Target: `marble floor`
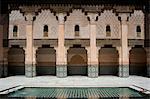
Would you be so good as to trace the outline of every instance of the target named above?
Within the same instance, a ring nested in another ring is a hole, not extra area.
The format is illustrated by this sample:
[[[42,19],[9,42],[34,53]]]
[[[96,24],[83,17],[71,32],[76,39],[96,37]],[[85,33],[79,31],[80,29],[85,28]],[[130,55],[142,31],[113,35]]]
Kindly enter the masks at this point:
[[[5,78],[0,78],[0,91],[16,86],[21,85],[19,86],[26,87],[131,87],[140,91],[144,90],[142,89],[148,90],[147,93],[150,94],[150,78],[143,77],[139,76],[131,76],[127,78],[122,78],[115,76],[100,76],[97,78],[91,78],[84,76],[69,76],[65,78],[59,78],[55,76],[39,76],[31,78],[28,78],[24,76],[13,76]]]

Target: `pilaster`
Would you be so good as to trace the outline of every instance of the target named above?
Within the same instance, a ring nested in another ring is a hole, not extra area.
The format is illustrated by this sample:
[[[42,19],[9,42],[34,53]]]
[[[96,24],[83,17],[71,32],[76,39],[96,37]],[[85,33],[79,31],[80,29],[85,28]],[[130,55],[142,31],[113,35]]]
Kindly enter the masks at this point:
[[[65,14],[61,13],[57,14],[58,17],[59,26],[58,30],[59,28],[58,33],[58,47],[57,52],[58,50],[57,54],[58,52],[57,59],[57,65],[64,65],[65,63],[64,64],[65,60],[64,58],[65,56],[65,52],[64,39],[64,31],[65,33],[64,26],[64,20]]]
[[[119,68],[120,71],[119,76],[122,77],[128,77],[129,75],[129,57],[128,52],[129,54],[128,47],[128,25],[127,20],[129,15],[126,13],[123,13],[119,14],[121,18],[121,24],[120,22],[121,26],[121,49],[120,49],[121,51],[120,56],[121,54],[121,66],[119,66],[120,70]]]
[[[59,52],[58,51],[58,47],[55,47],[56,53],[56,65],[57,63],[56,68],[56,76],[62,78],[67,76],[67,50],[70,48],[66,47],[65,46],[64,56],[64,60],[63,64],[57,64],[59,63],[58,56]]]
[[[35,6],[24,6],[19,8],[21,9],[21,10],[24,14],[27,25],[26,26],[26,41],[25,56],[25,73],[26,77],[34,77],[36,74],[35,57],[34,59],[35,55],[33,54],[35,54],[34,50],[33,37],[33,25],[34,19],[36,15],[36,14],[40,8]]]
[[[32,73],[34,72],[34,68],[35,68],[33,65],[33,15],[30,13],[25,16],[27,21],[26,30],[26,48],[25,63],[25,75],[28,77],[32,77],[36,74]]]
[[[129,74],[129,66],[127,67],[121,64],[123,63],[122,60],[122,47],[117,47],[117,49],[119,56],[119,62],[118,75],[120,77],[124,77],[126,75],[124,74]],[[128,47],[128,55],[129,57],[129,52],[131,48],[132,47]]]
[[[66,77],[67,75],[67,71],[66,56],[65,57],[66,50],[64,44],[64,34],[65,30],[64,23],[65,19],[63,18],[67,15],[63,13],[58,13],[57,15],[59,24],[58,31],[58,45],[56,53],[57,53],[56,64],[56,70],[57,74],[56,72],[57,77]]]
[[[97,54],[96,39],[96,18],[98,15],[99,14],[92,13],[88,13],[88,17],[90,18],[90,46],[88,50],[87,49],[88,53],[88,61],[90,61],[90,64],[88,64],[88,76],[91,77],[98,77],[98,59]]]

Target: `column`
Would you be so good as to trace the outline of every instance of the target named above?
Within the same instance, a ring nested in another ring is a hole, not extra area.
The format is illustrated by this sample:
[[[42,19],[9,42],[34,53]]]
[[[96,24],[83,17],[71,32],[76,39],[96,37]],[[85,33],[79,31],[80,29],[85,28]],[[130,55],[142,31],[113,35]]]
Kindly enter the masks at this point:
[[[119,68],[119,76],[122,77],[128,77],[129,75],[129,57],[128,52],[129,54],[128,49],[128,26],[127,22],[128,14],[122,14],[124,13],[120,14],[121,20],[121,64],[119,66],[120,70]]]
[[[88,13],[88,17],[90,18],[90,51],[88,57],[90,57],[90,61],[89,59],[90,63],[88,66],[88,76],[91,77],[98,77],[98,59],[97,55],[98,57],[97,53],[96,40],[96,21],[95,23],[96,19],[96,18],[98,15],[94,13]]]
[[[36,76],[36,63],[38,63],[36,62],[36,52],[38,48],[33,46],[33,52],[32,52],[32,55],[33,57],[32,58],[33,61],[32,61],[32,63],[29,68],[29,65],[27,64],[26,58],[27,58],[27,48],[23,48],[25,52],[25,75],[26,75],[26,77],[35,77]],[[32,76],[31,75],[32,74]],[[32,66],[32,67],[31,67]],[[32,73],[31,72],[32,72]],[[29,75],[30,74],[30,75]]]
[[[3,73],[3,25],[0,25],[0,79],[2,77]]]
[[[120,77],[122,77],[123,69],[121,65],[122,63],[122,47],[116,47],[117,50],[119,55],[119,62],[118,75]],[[127,51],[128,49],[128,54],[129,56],[129,51],[130,51],[132,47],[128,47]]]
[[[147,76],[150,77],[150,11],[149,7],[150,5],[150,0],[147,4],[146,9],[145,7],[146,10],[144,14],[145,14],[145,42],[144,46],[146,50],[147,60]]]
[[[57,13],[59,25],[58,32],[58,46],[57,50],[56,54],[57,52],[56,65],[56,73],[57,77],[66,77],[67,75],[67,67],[65,55],[66,49],[65,51],[64,40],[64,31],[65,33],[64,20],[65,14],[63,13],[59,13],[58,15]]]
[[[26,16],[27,23],[26,28],[26,44],[25,59],[25,75],[28,77],[32,77],[36,75],[35,72],[36,74],[35,70],[35,66],[33,62],[33,15],[30,13],[29,12]]]

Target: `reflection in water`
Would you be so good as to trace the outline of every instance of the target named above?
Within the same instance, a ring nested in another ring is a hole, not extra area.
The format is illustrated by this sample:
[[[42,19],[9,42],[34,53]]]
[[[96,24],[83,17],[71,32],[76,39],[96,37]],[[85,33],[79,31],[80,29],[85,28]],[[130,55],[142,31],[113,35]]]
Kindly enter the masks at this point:
[[[41,98],[40,99],[46,98],[61,99],[65,99],[69,98],[70,99],[74,98],[89,99],[101,99],[105,98],[105,99],[107,98],[128,99],[135,97],[134,99],[139,98],[137,99],[141,98],[144,98],[145,95],[134,90],[129,88],[83,88],[85,87],[81,88],[82,87],[78,88],[74,87],[75,88],[66,88],[60,87],[62,88],[24,88],[20,90],[13,92],[9,94],[8,93],[8,98],[9,97],[13,98],[18,97],[22,98],[25,97],[25,99],[34,99],[39,98],[37,99]]]

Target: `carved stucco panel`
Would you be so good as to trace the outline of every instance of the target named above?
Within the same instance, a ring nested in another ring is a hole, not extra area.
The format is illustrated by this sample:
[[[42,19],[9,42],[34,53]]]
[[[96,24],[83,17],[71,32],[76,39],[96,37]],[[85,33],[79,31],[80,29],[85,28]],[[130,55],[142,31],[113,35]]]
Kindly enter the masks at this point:
[[[116,14],[111,11],[113,10],[106,10],[102,13],[101,14],[98,18],[97,25],[97,38],[103,39],[101,38],[111,38],[116,39],[120,38],[121,31],[120,27],[120,23],[117,16],[115,15]],[[111,37],[106,37],[106,26],[109,25],[110,25],[111,31]]]
[[[14,25],[18,26],[18,34],[17,32],[18,36],[17,38],[14,38],[16,39],[25,39],[26,38],[25,34],[26,36],[26,24],[25,19],[22,13],[21,14],[19,10],[15,10],[11,11],[11,13],[9,15],[9,39],[14,39],[13,33],[13,29]]]
[[[80,29],[79,34],[79,38],[89,38],[89,20],[88,22],[87,18],[81,10],[73,10],[72,13],[71,12],[69,16],[67,16],[67,21],[65,23],[65,38],[75,38],[75,34],[74,29],[75,25],[79,25]]]
[[[129,24],[128,22],[129,30],[128,35],[128,39],[144,39],[144,13],[140,10],[135,10],[133,14],[131,14],[131,17],[129,19]],[[141,37],[137,37],[136,27],[139,26],[137,25],[141,26]]]
[[[46,38],[58,38],[58,21],[56,20],[56,16],[52,15],[54,14],[49,11],[51,10],[42,10],[40,14],[39,12],[39,14],[36,18],[35,22],[34,23],[34,27],[33,31],[34,35],[33,33],[35,39],[39,39],[43,38],[43,29],[44,25],[48,25],[48,37]]]

